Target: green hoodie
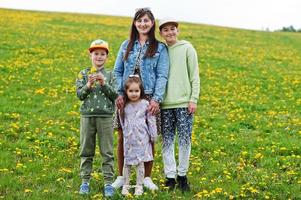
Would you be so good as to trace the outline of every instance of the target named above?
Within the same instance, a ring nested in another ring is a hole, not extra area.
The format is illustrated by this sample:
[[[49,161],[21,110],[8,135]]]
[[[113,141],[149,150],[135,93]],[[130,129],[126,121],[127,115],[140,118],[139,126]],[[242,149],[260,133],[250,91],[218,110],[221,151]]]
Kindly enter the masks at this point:
[[[188,42],[184,40],[180,40],[182,41],[177,41],[177,43],[171,46],[168,46],[168,48],[170,63],[169,75],[168,79],[167,88],[164,99],[161,105],[162,109],[188,107],[188,103],[191,102],[197,103],[199,98],[200,88],[200,84],[198,64],[197,54],[193,46]]]

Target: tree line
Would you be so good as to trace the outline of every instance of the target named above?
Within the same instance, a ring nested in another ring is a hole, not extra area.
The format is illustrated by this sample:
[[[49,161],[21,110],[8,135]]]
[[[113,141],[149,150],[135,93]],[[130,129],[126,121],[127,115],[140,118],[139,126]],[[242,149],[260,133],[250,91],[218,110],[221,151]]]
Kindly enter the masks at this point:
[[[291,25],[292,26],[284,27],[281,29],[276,31],[287,32],[301,32],[301,29],[296,29]]]

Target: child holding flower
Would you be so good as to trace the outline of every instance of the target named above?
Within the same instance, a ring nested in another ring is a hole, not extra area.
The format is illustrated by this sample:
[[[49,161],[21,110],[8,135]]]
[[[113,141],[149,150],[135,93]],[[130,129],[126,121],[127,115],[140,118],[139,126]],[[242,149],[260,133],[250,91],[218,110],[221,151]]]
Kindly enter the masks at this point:
[[[80,174],[82,181],[79,193],[82,194],[88,194],[90,191],[89,183],[91,178],[93,159],[95,152],[96,136],[97,136],[100,152],[103,158],[102,169],[105,184],[104,189],[104,194],[107,198],[114,195],[114,189],[111,185],[114,175],[114,169],[113,165],[114,161],[113,154],[113,133],[112,120],[115,100],[118,95],[113,86],[114,84],[113,74],[105,69],[104,65],[108,57],[109,50],[108,43],[99,39],[92,42],[89,49],[89,52],[93,67],[82,70],[78,75],[76,82],[76,88],[77,96],[82,102],[80,109],[81,116],[80,129],[80,155],[81,159],[80,170]]]

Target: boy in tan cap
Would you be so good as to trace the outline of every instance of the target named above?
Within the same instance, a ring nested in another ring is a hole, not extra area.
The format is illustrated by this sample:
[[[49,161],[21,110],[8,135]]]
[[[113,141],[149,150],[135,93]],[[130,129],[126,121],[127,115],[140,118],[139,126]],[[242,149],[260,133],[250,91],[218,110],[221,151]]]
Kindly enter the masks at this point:
[[[165,18],[159,21],[159,26],[160,34],[165,41],[168,47],[168,51],[170,62],[170,67],[168,81],[165,96],[161,105],[161,113],[162,133],[163,143],[162,154],[164,166],[164,171],[166,178],[165,186],[174,189],[176,182],[181,191],[185,192],[190,190],[187,178],[187,174],[189,166],[189,160],[191,149],[191,138],[193,123],[193,115],[196,110],[200,91],[200,84],[198,64],[197,54],[193,46],[187,41],[177,39],[179,33],[178,28],[178,22],[171,18]],[[174,150],[174,144],[176,131],[178,134],[178,143],[179,148],[178,168],[176,165]]]
[[[77,96],[82,102],[80,109],[81,116],[80,127],[80,155],[81,159],[80,170],[80,174],[82,181],[79,193],[82,194],[88,194],[90,190],[89,184],[91,177],[93,158],[95,154],[96,138],[97,137],[99,147],[103,162],[102,165],[102,171],[105,185],[104,188],[104,194],[106,197],[110,197],[114,195],[114,188],[110,185],[113,181],[114,173],[113,140],[113,135],[112,118],[114,111],[114,102],[118,95],[114,88],[114,83],[113,74],[105,69],[105,64],[107,60],[109,51],[108,43],[99,39],[92,42],[89,49],[89,53],[92,63],[92,67],[89,67],[81,71],[78,75],[76,82],[76,90]]]

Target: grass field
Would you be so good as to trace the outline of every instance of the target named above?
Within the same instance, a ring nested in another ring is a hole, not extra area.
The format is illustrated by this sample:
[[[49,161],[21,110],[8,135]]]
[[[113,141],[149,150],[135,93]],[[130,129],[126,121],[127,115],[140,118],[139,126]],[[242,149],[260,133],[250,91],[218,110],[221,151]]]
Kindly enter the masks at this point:
[[[154,181],[160,185],[160,191],[152,194],[148,191],[139,199],[301,199],[301,34],[295,33],[265,32],[235,29],[195,24],[180,24],[180,39],[185,39],[191,42],[198,51],[201,82],[201,94],[193,132],[193,143],[189,176],[192,192],[182,195],[179,191],[167,192],[163,187],[164,179],[160,140],[156,145],[156,155],[153,176]],[[80,103],[75,94],[75,78],[80,70],[91,65],[86,51],[92,39],[101,38],[110,42],[111,50],[107,67],[112,68],[121,42],[127,38],[131,22],[131,18],[125,18],[91,15],[20,11],[0,9],[0,167],[0,199],[102,199],[103,178],[99,171],[100,161],[98,152],[94,167],[93,179],[91,183],[92,193],[88,196],[79,196],[78,191],[80,183],[79,172],[79,107]],[[113,199],[123,198],[119,192]]]

